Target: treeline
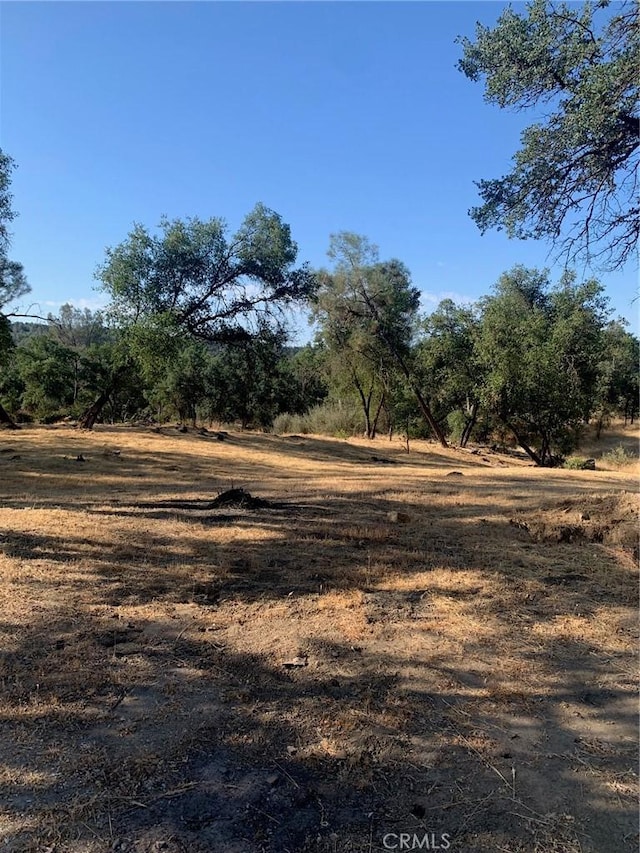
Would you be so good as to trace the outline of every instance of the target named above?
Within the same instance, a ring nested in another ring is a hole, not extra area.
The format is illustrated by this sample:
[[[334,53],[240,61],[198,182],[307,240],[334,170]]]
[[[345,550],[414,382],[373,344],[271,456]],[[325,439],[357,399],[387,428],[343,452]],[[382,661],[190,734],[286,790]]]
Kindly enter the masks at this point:
[[[341,436],[390,434],[435,438],[441,442],[514,441],[539,465],[553,465],[573,450],[586,423],[595,423],[599,432],[614,415],[631,422],[638,416],[638,339],[627,331],[623,321],[611,319],[603,287],[595,280],[581,281],[571,272],[552,284],[546,272],[518,267],[502,275],[490,294],[471,305],[444,301],[427,317],[420,312],[420,294],[400,260],[380,261],[375,247],[358,235],[343,233],[331,238],[331,270],[304,270],[305,293],[297,296],[307,307],[315,329],[314,341],[301,349],[289,347],[285,324],[273,321],[274,302],[267,300],[268,312],[255,311],[257,294],[244,291],[227,315],[218,304],[214,327],[211,312],[198,315],[197,299],[189,303],[179,269],[186,256],[168,255],[177,224],[173,222],[151,252],[159,275],[154,284],[148,257],[144,262],[145,279],[132,265],[140,261],[140,231],[110,254],[101,276],[113,299],[107,314],[65,306],[45,324],[11,323],[12,341],[4,346],[0,376],[0,405],[18,422],[72,419],[89,428],[96,422],[166,421],[236,423],[243,428],[273,429],[278,432],[321,432]],[[146,297],[139,289],[151,281]]]
[[[13,344],[0,377],[0,402],[18,423],[51,423],[67,419],[80,420],[106,388],[111,388],[96,420],[100,422],[116,423],[147,419],[162,422],[178,419],[181,423],[236,423],[243,428],[269,429],[280,412],[302,414],[325,399],[327,392],[320,367],[315,363],[314,347],[294,348],[287,346],[285,335],[266,328],[251,337],[229,344],[212,344],[189,337],[135,336],[125,341],[121,331],[108,324],[104,314],[64,304],[57,316],[49,315],[49,323],[11,323]]]
[[[518,267],[500,276],[491,293],[473,305],[442,304],[426,318],[420,313],[420,295],[401,260],[382,261],[367,239],[345,232],[332,238],[328,271],[296,266],[297,248],[288,225],[273,211],[258,203],[232,235],[224,219],[163,220],[155,233],[138,224],[121,244],[109,250],[96,275],[109,303],[104,316],[66,306],[39,331],[15,323],[15,305],[30,289],[21,263],[9,259],[10,225],[16,215],[9,190],[14,161],[0,150],[0,423],[73,417],[86,430],[101,421],[125,421],[139,418],[234,421],[245,427],[373,436],[381,432],[434,437],[442,444],[494,438],[517,442],[538,465],[551,465],[573,450],[585,425],[592,421],[600,431],[615,414],[633,422],[638,413],[638,339],[611,315],[601,284],[567,272],[554,284],[546,272]],[[470,80],[484,82],[486,100],[503,108],[536,109],[545,118],[525,129],[509,175],[477,182],[482,204],[469,212],[482,231],[497,227],[511,237],[547,240],[569,264],[581,259],[604,269],[621,269],[636,252],[640,225],[636,195],[638,158],[638,33],[636,4],[624,3],[611,15],[603,2],[571,10],[536,0],[521,14],[506,8],[493,30],[478,24],[474,40],[462,38],[459,68]],[[295,352],[287,347],[286,316],[292,306],[308,311],[318,331],[313,343]]]

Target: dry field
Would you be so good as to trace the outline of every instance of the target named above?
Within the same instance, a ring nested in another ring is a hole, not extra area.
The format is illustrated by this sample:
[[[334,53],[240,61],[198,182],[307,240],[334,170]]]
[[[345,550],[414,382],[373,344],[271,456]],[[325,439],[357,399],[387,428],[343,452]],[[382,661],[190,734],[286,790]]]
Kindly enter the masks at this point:
[[[0,851],[160,853],[331,853],[416,849],[582,853],[637,850],[637,550],[638,466],[596,471],[538,470],[516,458],[483,451],[475,455],[416,442],[407,456],[400,444],[231,433],[225,442],[190,430],[100,427],[88,435],[66,427],[0,432]],[[241,487],[263,501],[257,506],[214,504],[217,495]],[[638,431],[626,431],[625,440],[637,449]]]

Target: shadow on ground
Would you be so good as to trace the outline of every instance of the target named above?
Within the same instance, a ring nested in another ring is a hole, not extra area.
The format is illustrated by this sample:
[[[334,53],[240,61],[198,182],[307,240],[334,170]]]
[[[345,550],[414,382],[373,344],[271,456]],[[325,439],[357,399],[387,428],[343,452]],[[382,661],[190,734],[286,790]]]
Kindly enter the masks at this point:
[[[515,506],[534,507],[592,492],[586,480],[531,480],[518,473],[496,480],[489,469],[470,480],[445,477],[451,468],[440,460],[409,467],[390,486],[378,481],[380,464],[371,462],[373,480],[358,490],[313,489],[291,471],[280,472],[265,458],[209,474],[213,461],[198,459],[191,443],[189,453],[163,456],[160,468],[152,453],[106,458],[85,491],[47,492],[47,483],[68,477],[66,465],[91,466],[65,458],[48,465],[23,453],[24,474],[45,477],[44,487],[5,497],[0,522],[0,559],[13,573],[10,588],[32,605],[27,619],[4,613],[0,627],[7,646],[0,659],[2,746],[0,761],[0,839],[5,850],[59,853],[206,853],[329,853],[399,849],[401,834],[418,837],[423,848],[462,851],[629,851],[637,849],[635,659],[624,644],[636,631],[633,613],[637,595],[630,558],[611,548],[588,542],[539,543],[509,521]],[[233,473],[253,484],[266,479],[263,509],[211,508],[215,492]],[[335,443],[313,440],[313,460],[344,467],[346,479],[370,472],[360,447],[335,460]],[[68,528],[46,532],[27,520],[34,505],[39,513],[60,513]],[[249,437],[245,449],[259,456],[264,444]],[[105,483],[115,476],[122,492],[105,494]]]

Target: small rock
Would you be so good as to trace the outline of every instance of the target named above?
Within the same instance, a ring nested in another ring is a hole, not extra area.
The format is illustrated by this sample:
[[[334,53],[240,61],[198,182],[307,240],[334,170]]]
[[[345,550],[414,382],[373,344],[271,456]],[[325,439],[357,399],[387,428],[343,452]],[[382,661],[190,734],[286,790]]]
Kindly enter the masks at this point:
[[[308,665],[308,661],[307,657],[298,656],[294,658],[287,661],[283,662],[282,666],[286,668],[306,667]]]
[[[582,521],[586,521],[590,520],[591,517],[589,513],[585,512],[581,514],[580,519]]]
[[[410,515],[404,512],[398,511],[392,511],[387,514],[387,520],[392,523],[408,523],[410,520]]]
[[[274,773],[274,774],[269,775],[266,780],[269,785],[273,787],[277,785],[280,781],[280,777],[279,775]]]
[[[286,749],[287,749],[287,753],[291,756],[297,755],[297,751],[298,751],[296,747],[292,745],[288,745]]]
[[[464,476],[462,472],[457,471],[453,471],[448,473],[446,476],[449,477],[460,477]]]
[[[80,462],[84,462],[86,461],[83,455],[82,454],[78,454],[76,457],[75,461]]]

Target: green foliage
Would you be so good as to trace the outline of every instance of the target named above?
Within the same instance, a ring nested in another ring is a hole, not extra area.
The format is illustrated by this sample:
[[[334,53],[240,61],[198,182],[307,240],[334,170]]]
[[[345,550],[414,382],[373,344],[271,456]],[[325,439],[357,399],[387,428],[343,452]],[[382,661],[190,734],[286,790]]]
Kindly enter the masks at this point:
[[[546,273],[517,267],[501,277],[492,296],[482,300],[482,318],[477,340],[477,354],[486,376],[481,394],[483,403],[516,437],[519,443],[539,465],[552,465],[554,453],[565,455],[575,446],[582,424],[588,420],[593,402],[592,393],[601,354],[601,334],[606,318],[606,302],[602,296],[602,287],[594,280],[577,285],[574,274],[565,274],[557,286],[551,290]]]
[[[624,466],[634,461],[634,457],[630,452],[626,450],[621,443],[617,447],[603,454],[602,455],[602,460],[608,464],[616,466]]]
[[[10,246],[11,236],[8,227],[10,222],[17,216],[12,207],[12,196],[10,192],[11,173],[15,167],[15,161],[0,149],[0,309],[29,291],[29,286],[25,277],[22,265],[14,261],[9,260],[7,253]]]
[[[205,383],[197,349],[183,350],[188,338],[250,346],[252,335],[259,337],[266,328],[278,335],[284,327],[284,308],[307,299],[314,291],[315,281],[307,267],[293,268],[298,251],[288,227],[276,213],[259,204],[245,219],[238,232],[229,239],[225,222],[220,219],[161,220],[159,234],[152,235],[141,225],[136,225],[122,244],[107,250],[105,262],[95,274],[111,298],[109,317],[120,331],[124,358],[115,367],[101,392],[81,418],[81,427],[91,428],[107,403],[117,392],[129,369],[127,359],[142,372],[160,396],[169,396],[182,414],[193,420]],[[171,362],[171,369],[164,378],[164,388],[158,387],[158,366]],[[218,384],[225,384],[226,367],[218,363]],[[180,363],[188,375],[185,385],[177,373]],[[210,413],[224,408],[211,397]],[[241,416],[243,423],[249,415],[246,405]],[[269,420],[264,411],[259,420]]]
[[[352,403],[344,403],[333,400],[329,400],[324,403],[314,407],[307,413],[303,415],[293,415],[289,413],[280,414],[274,419],[272,431],[277,434],[307,434],[326,435],[341,438],[347,438],[361,433],[361,415],[358,407]]]
[[[456,408],[449,412],[446,419],[447,427],[447,432],[448,438],[452,441],[462,445],[464,437],[469,430],[469,416],[462,408]]]
[[[7,372],[10,365],[14,344],[7,313],[2,311],[12,302],[30,290],[21,264],[10,260],[7,255],[10,243],[9,223],[17,216],[12,207],[12,196],[10,192],[11,173],[15,166],[13,160],[0,149],[0,369],[4,375],[0,376],[0,390],[5,398],[12,389]],[[11,424],[11,419],[0,403],[0,422]]]
[[[465,446],[473,430],[478,416],[480,393],[484,378],[484,372],[476,352],[476,339],[480,323],[474,308],[455,305],[452,300],[444,300],[424,322],[424,335],[418,344],[416,352],[422,379],[422,386],[431,389],[430,400],[448,415],[447,421],[451,430],[451,438]]]
[[[11,351],[14,345],[13,338],[11,332],[11,325],[7,317],[0,314],[0,368],[6,369],[9,361]]]
[[[0,407],[16,416],[21,409],[22,403],[22,396],[24,392],[24,383],[21,378],[17,367],[14,347],[5,353],[5,357],[0,365]]]
[[[15,163],[10,156],[0,149],[0,252],[5,253],[10,244],[10,234],[8,230],[9,223],[15,218],[16,214],[12,207],[12,196],[10,192],[11,177],[11,173],[15,167]]]
[[[293,352],[285,352],[279,364],[279,368],[286,397],[281,401],[286,411],[292,413],[303,414],[313,407],[322,403],[327,397],[329,392],[327,372],[326,354],[321,347],[309,344]]]
[[[348,232],[332,235],[329,256],[334,262],[334,272],[321,271],[318,275],[318,289],[314,303],[313,317],[320,327],[319,338],[327,352],[327,363],[334,393],[341,399],[350,398],[360,403],[365,436],[373,438],[382,411],[392,418],[392,401],[399,385],[410,380],[412,343],[419,305],[419,291],[411,285],[409,271],[397,259],[380,263],[376,247],[364,237]]]
[[[598,258],[602,264],[614,269],[623,265],[635,250],[639,236],[640,210],[637,197],[637,171],[640,40],[637,4],[630,2],[614,4],[612,15],[608,2],[557,5],[545,0],[532,0],[523,15],[509,7],[501,15],[494,29],[477,24],[475,40],[460,38],[464,53],[458,68],[472,81],[485,80],[485,100],[501,107],[521,110],[536,109],[546,119],[527,128],[522,135],[522,145],[515,155],[511,172],[500,179],[481,180],[478,184],[483,204],[469,211],[483,233],[490,228],[504,229],[510,237],[551,239],[570,261],[582,256]]]
[[[49,329],[48,325],[41,322],[31,322],[17,321],[11,318],[10,325],[13,342],[16,346],[26,341],[26,339],[32,336],[47,333]]]
[[[41,420],[55,413],[70,409],[74,401],[74,353],[59,343],[50,335],[33,336],[16,351],[16,360],[17,370],[24,387],[22,395],[22,406]]]
[[[108,415],[112,420],[121,420],[132,415],[147,403],[140,396],[142,383],[134,364],[126,359],[121,338],[116,332],[105,325],[101,314],[78,310],[66,304],[57,316],[50,315],[48,324],[11,324],[12,333],[17,329],[18,345],[13,348],[0,380],[0,392],[3,404],[21,420],[34,417],[44,422],[65,416],[78,416],[111,380],[114,372],[127,364],[127,374],[121,384],[119,396],[114,393],[112,401],[107,401]]]
[[[160,412],[168,410],[177,414],[181,422],[190,422],[195,425],[199,407],[203,405],[209,393],[212,362],[210,353],[203,343],[187,339],[181,349],[175,349],[166,357],[161,360],[157,359],[152,366],[147,364],[145,374],[147,378],[152,377],[151,387],[147,389],[146,396],[150,404]]]
[[[284,334],[265,327],[258,334],[244,341],[219,348],[212,360],[210,376],[210,390],[207,398],[206,413],[209,419],[229,423],[239,420],[243,428],[251,426],[269,428],[277,414],[285,407],[288,396],[289,380],[285,366],[284,353]]]
[[[275,322],[282,307],[305,299],[313,292],[314,280],[307,267],[292,268],[298,251],[288,227],[276,213],[258,204],[235,235],[228,237],[226,224],[220,219],[161,220],[159,235],[152,235],[141,225],[136,225],[124,242],[117,247],[108,249],[105,263],[98,269],[97,276],[111,299],[111,314],[120,326],[129,326],[165,318],[177,327],[201,338],[221,340],[246,336],[249,327],[259,321],[260,326]]]
[[[587,461],[585,457],[575,456],[571,456],[566,458],[564,462],[562,467],[572,470],[583,470]]]
[[[67,303],[62,306],[57,316],[48,314],[49,326],[54,337],[63,345],[77,352],[87,349],[94,345],[98,345],[113,339],[113,333],[106,327],[104,315],[100,311],[94,312],[88,309],[77,309]]]
[[[640,373],[638,367],[640,363],[640,340],[626,330],[622,321],[613,321],[607,325],[603,332],[602,341],[602,355],[594,388],[594,407],[598,421],[598,430],[607,425],[614,413],[624,417],[625,423],[629,420],[633,421],[637,415],[640,395]]]

